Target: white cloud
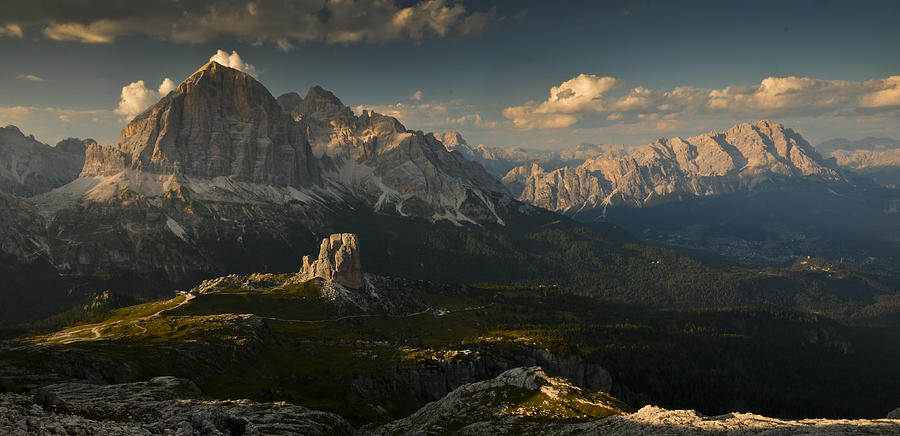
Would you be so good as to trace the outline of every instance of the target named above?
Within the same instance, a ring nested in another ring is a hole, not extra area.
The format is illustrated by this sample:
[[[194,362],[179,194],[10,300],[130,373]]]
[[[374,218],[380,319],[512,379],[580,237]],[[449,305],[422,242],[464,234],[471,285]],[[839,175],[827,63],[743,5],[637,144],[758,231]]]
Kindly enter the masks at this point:
[[[600,77],[593,75],[581,74],[550,89],[550,96],[546,101],[538,103],[531,101],[521,106],[514,106],[506,108],[503,112],[504,117],[511,119],[517,128],[524,130],[561,128],[571,126],[578,121],[579,117],[573,114],[584,112],[600,112],[604,110],[604,99],[605,95],[621,86],[622,82],[614,77]]]
[[[225,51],[221,50],[217,50],[216,54],[211,57],[209,61],[214,61],[222,65],[242,71],[254,77],[258,77],[258,72],[255,66],[245,62],[236,51],[232,51],[230,55]]]
[[[0,36],[21,36],[21,25],[42,26],[44,37],[56,40],[72,40],[88,43],[106,43],[127,35],[143,35],[157,39],[177,42],[204,43],[223,37],[233,37],[252,43],[272,43],[282,50],[289,50],[295,42],[318,41],[328,43],[380,43],[401,40],[421,41],[433,37],[441,38],[453,35],[469,36],[481,33],[492,23],[502,19],[493,10],[485,12],[469,12],[461,2],[450,0],[301,0],[287,2],[280,0],[255,0],[250,2],[229,0],[148,2],[129,2],[127,9],[116,0],[98,0],[87,3],[67,0],[47,0],[39,2],[17,2],[4,6],[3,16],[0,20]]]
[[[125,34],[127,26],[108,20],[98,20],[87,25],[78,23],[74,23],[52,24],[43,30],[43,35],[49,39],[61,41],[75,40],[85,43],[107,43],[112,41],[117,37]]]
[[[0,37],[12,37],[23,38],[24,34],[21,27],[16,24],[9,24],[5,25],[0,25]]]
[[[21,75],[15,76],[19,79],[27,80],[37,82],[43,82],[46,80],[38,76],[31,74],[27,74],[25,75]]]
[[[160,85],[158,89],[159,96],[166,96],[177,87],[177,84],[169,78],[167,76]]]
[[[709,118],[732,117],[750,119],[773,117],[807,117],[867,112],[900,106],[900,76],[858,82],[800,77],[768,77],[755,85],[729,86],[722,89],[708,89],[684,86],[667,91],[657,91],[639,85],[624,92],[616,92],[623,82],[614,78],[581,74],[550,89],[550,97],[540,104],[532,101],[519,106],[507,107],[502,114],[512,121],[515,127],[522,130],[539,130],[569,127],[585,119],[599,125],[643,122],[665,118],[668,128],[675,127],[674,118],[680,116],[697,116]]]
[[[863,98],[862,103],[862,107],[895,107],[900,106],[900,76],[892,76],[885,79],[878,81],[873,86],[877,89],[870,93]]]
[[[165,78],[160,85],[157,92],[147,88],[143,80],[130,83],[122,88],[120,101],[118,106],[113,112],[125,116],[125,121],[129,121],[166,95],[175,88],[174,82],[169,78]]]
[[[418,90],[412,94],[410,98],[411,100],[416,101],[421,101],[421,100],[423,96],[423,92],[420,90]]]

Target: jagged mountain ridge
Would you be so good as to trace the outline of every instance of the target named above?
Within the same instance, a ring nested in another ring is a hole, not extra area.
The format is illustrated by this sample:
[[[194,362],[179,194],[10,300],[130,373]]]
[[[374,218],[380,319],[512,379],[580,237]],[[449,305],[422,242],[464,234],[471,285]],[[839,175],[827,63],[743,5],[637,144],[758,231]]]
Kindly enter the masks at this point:
[[[98,278],[117,290],[121,285],[137,292],[145,287],[188,286],[209,275],[256,270],[279,271],[296,264],[321,235],[363,227],[376,215],[386,216],[394,228],[410,225],[406,217],[461,226],[504,226],[510,216],[530,213],[536,210],[513,200],[504,187],[478,165],[446,150],[433,135],[407,129],[394,118],[367,112],[357,116],[332,93],[316,86],[303,98],[293,93],[276,100],[260,82],[244,73],[211,61],[133,120],[122,131],[120,144],[112,146],[89,144],[83,154],[86,158],[79,177],[64,186],[30,198],[6,218],[29,216],[31,232],[11,238],[3,235],[8,254],[25,263],[37,253],[65,276]]]
[[[83,140],[70,138],[59,142],[55,148],[38,141],[32,136],[26,136],[15,126],[10,126],[0,128],[0,191],[23,197],[44,193],[74,180],[80,173],[84,160],[84,151],[87,146],[96,142],[91,139]]]
[[[503,223],[495,203],[508,200],[504,187],[489,176],[481,167],[446,151],[433,136],[408,130],[394,118],[366,112],[357,117],[330,92],[314,86],[303,99],[293,92],[276,100],[261,83],[244,73],[211,61],[183,82],[178,88],[130,122],[121,134],[121,143],[114,147],[91,145],[79,180],[38,202],[52,209],[82,201],[106,201],[126,189],[148,197],[181,197],[205,201],[303,203],[312,206],[337,201],[360,202],[380,212],[419,216],[434,220]]]
[[[835,139],[827,141],[816,147],[818,149],[834,158],[838,165],[860,175],[873,180],[884,187],[893,188],[900,186],[900,141],[888,138],[867,137],[860,140]]]
[[[724,132],[713,132],[688,138],[661,139],[620,158],[597,157],[574,167],[564,167],[554,171],[546,171],[536,164],[518,167],[510,171],[502,181],[518,199],[547,209],[569,213],[620,205],[639,207],[664,202],[686,196],[705,196],[752,190],[762,184],[798,179],[840,181],[844,179],[838,168],[818,154],[812,146],[794,131],[772,121],[761,121],[751,124],[739,124]]]

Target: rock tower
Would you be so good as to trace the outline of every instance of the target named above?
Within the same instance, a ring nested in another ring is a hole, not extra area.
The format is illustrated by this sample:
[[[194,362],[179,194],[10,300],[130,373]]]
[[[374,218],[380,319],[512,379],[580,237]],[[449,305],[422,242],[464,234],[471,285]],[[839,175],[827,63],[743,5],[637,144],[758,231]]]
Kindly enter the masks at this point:
[[[322,240],[318,257],[315,261],[310,255],[303,256],[301,268],[299,275],[305,280],[317,278],[333,281],[352,288],[363,288],[363,275],[360,257],[358,235],[351,233],[336,233]]]

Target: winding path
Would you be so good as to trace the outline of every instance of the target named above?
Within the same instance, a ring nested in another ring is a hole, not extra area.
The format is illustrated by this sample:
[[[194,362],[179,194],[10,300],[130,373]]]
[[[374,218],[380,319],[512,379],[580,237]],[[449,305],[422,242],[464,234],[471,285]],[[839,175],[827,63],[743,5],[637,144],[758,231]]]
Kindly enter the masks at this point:
[[[106,324],[102,323],[98,325],[91,326],[75,329],[68,329],[51,335],[45,338],[44,342],[56,342],[60,344],[68,344],[74,342],[102,340],[101,330],[113,326],[124,323],[131,323],[142,330],[144,334],[147,330],[139,323],[159,316],[164,312],[177,309],[191,301],[196,295],[187,293],[183,301],[172,307],[163,308],[152,314],[137,318],[125,320],[121,320]],[[89,330],[93,335],[93,337],[78,337],[76,335]]]

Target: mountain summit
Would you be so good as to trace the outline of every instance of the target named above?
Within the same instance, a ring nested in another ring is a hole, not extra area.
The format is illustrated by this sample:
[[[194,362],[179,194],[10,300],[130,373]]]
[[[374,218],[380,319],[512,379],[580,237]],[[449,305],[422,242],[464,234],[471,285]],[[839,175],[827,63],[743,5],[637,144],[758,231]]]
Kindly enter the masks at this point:
[[[164,174],[179,174],[204,178],[227,177],[237,181],[277,186],[302,186],[318,181],[318,168],[314,161],[303,129],[281,110],[280,105],[264,86],[249,75],[214,62],[209,62],[156,104],[136,117],[121,133],[121,143],[114,149],[95,147],[89,148],[83,176],[106,175],[128,169]]]

